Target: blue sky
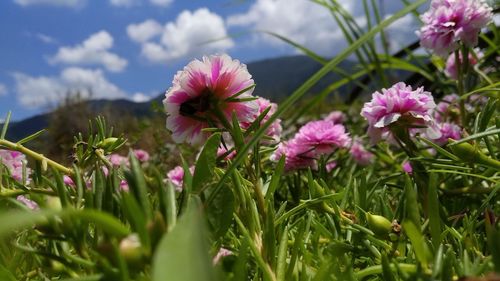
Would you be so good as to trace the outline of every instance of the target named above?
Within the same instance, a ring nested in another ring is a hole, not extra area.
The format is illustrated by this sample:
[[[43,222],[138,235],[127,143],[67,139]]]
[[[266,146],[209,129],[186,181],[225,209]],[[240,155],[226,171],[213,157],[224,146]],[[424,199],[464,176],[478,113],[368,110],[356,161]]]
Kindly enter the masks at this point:
[[[6,115],[8,110],[12,110],[14,121],[52,109],[63,96],[79,92],[85,94],[91,92],[93,98],[126,98],[138,101],[144,101],[159,94],[169,87],[174,74],[192,59],[207,54],[226,52],[245,63],[265,58],[294,54],[296,50],[265,34],[248,32],[257,29],[271,30],[305,45],[323,55],[332,56],[345,45],[341,32],[327,11],[309,0],[79,0],[1,0],[0,8],[0,118]],[[419,23],[411,16],[403,19],[391,29],[393,46],[396,50],[400,43],[415,39],[414,31]],[[353,13],[360,24],[364,24],[362,0],[340,0],[344,8]],[[387,0],[386,15],[401,7],[398,0]],[[230,39],[207,42],[231,35]]]

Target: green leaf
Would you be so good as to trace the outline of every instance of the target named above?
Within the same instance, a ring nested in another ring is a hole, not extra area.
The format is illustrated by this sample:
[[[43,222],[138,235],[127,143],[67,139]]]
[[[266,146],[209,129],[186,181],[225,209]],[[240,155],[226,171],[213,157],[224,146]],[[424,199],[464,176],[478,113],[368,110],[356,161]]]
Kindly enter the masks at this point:
[[[439,210],[439,201],[437,189],[438,189],[438,176],[433,172],[430,176],[428,191],[428,208],[429,224],[432,241],[435,250],[437,250],[441,242],[441,235],[442,231],[441,226],[441,220]]]
[[[73,221],[78,220],[93,224],[107,233],[119,237],[124,237],[130,233],[127,227],[124,226],[120,221],[110,214],[94,210],[84,210],[64,209],[60,211],[44,210],[35,212],[17,211],[13,211],[0,215],[0,220],[2,223],[0,226],[0,238],[13,233],[14,231],[41,223],[45,223],[49,218],[57,216],[63,219],[70,219]]]
[[[204,185],[212,179],[216,165],[217,151],[220,141],[221,133],[215,133],[207,140],[202,150],[196,163],[195,169],[192,182],[192,192],[196,193],[200,191]]]
[[[10,122],[11,115],[11,111],[10,110],[7,114],[7,115],[4,122],[3,123],[2,131],[1,131],[0,135],[0,139],[4,139],[7,131],[8,126]]]
[[[207,216],[210,229],[213,235],[214,239],[219,239],[224,236],[227,231],[231,225],[233,217],[233,213],[235,208],[235,199],[232,190],[229,188],[225,188],[220,191],[216,196],[212,204],[207,207]]]
[[[0,265],[0,280],[7,281],[15,281],[17,280],[13,274],[6,268],[4,266]]]
[[[413,247],[413,250],[418,260],[424,268],[427,268],[428,262],[428,257],[430,253],[425,240],[421,232],[413,222],[409,220],[405,220],[402,225],[404,230],[410,241]]]
[[[278,281],[285,281],[286,266],[287,265],[286,261],[288,250],[287,252],[288,246],[288,228],[289,227],[285,226],[280,242],[278,252],[277,263],[276,276]]]
[[[178,221],[175,228],[169,233],[165,234],[160,243],[153,258],[152,281],[191,281],[200,280],[213,281],[217,280],[215,273],[208,254],[208,247],[206,239],[204,222],[200,209],[200,202],[191,200],[187,209],[183,216]]]
[[[130,153],[129,160],[130,158],[130,171],[126,171],[125,174],[126,179],[132,193],[142,208],[143,209],[146,220],[152,219],[152,212],[150,202],[148,195],[148,190],[145,178],[141,166],[139,162],[133,153]]]
[[[268,200],[272,200],[270,199],[274,197],[274,194],[278,187],[281,179],[282,174],[284,170],[286,157],[283,155],[280,159],[276,166],[275,170],[273,171],[273,175],[267,191],[265,195],[265,199]]]

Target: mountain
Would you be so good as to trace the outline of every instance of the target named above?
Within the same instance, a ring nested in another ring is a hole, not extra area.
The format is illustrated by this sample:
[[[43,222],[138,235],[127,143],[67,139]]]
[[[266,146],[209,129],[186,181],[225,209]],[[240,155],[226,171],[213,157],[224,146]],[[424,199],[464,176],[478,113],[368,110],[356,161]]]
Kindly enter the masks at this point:
[[[300,55],[290,56],[266,59],[246,64],[250,73],[251,73],[256,84],[254,94],[260,96],[279,102],[288,96],[305,82],[308,78],[319,70],[323,65],[306,56]],[[151,101],[141,103],[137,103],[127,100],[122,99],[116,100],[95,100],[89,101],[89,108],[97,114],[106,109],[117,109],[124,110],[133,115],[143,117],[150,116],[155,113],[151,110],[152,102],[160,104],[164,97],[163,93]],[[21,121],[10,123],[7,137],[12,140],[18,140],[28,135],[47,127],[52,113],[46,113],[31,117]],[[331,72],[323,78],[311,89],[311,93],[319,92],[331,83],[338,80],[339,76]],[[348,73],[354,68],[355,62],[346,60],[340,64],[339,68]],[[339,92],[345,92],[341,88]]]

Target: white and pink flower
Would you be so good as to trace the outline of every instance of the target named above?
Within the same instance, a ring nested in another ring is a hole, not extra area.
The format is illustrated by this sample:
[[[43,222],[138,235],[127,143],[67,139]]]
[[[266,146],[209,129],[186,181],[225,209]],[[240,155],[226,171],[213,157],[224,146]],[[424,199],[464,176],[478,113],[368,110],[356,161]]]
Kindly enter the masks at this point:
[[[202,131],[203,129],[215,126],[220,126],[219,121],[222,115],[230,121],[233,111],[240,122],[251,122],[258,109],[256,101],[239,101],[252,96],[254,82],[245,65],[227,55],[216,55],[218,56],[203,57],[202,61],[196,60],[189,63],[183,70],[178,72],[174,78],[172,87],[167,92],[163,102],[167,115],[167,127],[172,133],[173,140],[178,143],[186,142],[192,144],[200,144],[208,137],[208,133]],[[245,89],[249,89],[236,98],[238,99],[226,100]]]
[[[425,48],[431,50],[436,54],[440,56],[445,57],[450,53],[458,49],[460,41],[468,47],[473,47],[477,45],[479,31],[491,21],[493,16],[491,7],[483,0],[432,0],[430,9],[420,17],[424,24],[419,33],[421,45]]]
[[[425,91],[422,87],[415,90],[401,82],[388,89],[382,89],[382,93],[378,92],[373,93],[371,101],[364,104],[361,114],[368,122],[368,134],[370,135],[372,142],[378,141],[382,136],[387,137],[390,131],[389,127],[397,124],[405,126],[409,128],[426,126],[424,131],[429,138],[435,139],[441,136],[439,129],[432,115],[436,105],[430,92]]]

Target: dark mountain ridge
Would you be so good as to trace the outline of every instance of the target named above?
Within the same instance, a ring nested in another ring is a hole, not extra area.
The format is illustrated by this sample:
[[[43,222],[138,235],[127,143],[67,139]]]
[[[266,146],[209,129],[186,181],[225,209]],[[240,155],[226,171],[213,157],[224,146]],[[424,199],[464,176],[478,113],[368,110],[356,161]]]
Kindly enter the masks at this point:
[[[288,96],[308,79],[312,75],[319,70],[323,65],[306,56],[301,55],[290,56],[266,59],[246,64],[250,73],[251,73],[256,84],[254,94],[278,102],[282,100]],[[123,99],[113,100],[94,100],[88,101],[89,108],[97,115],[107,109],[119,109],[117,115],[121,111],[126,110],[129,114],[140,117],[149,117],[156,113],[152,109],[152,102],[161,105],[165,93],[161,93],[155,98],[147,102],[138,103],[128,100]],[[32,116],[24,120],[10,123],[7,137],[12,140],[18,140],[26,136],[48,127],[52,112]],[[328,85],[339,79],[338,75],[331,73],[323,78],[311,89],[310,93],[316,93],[322,90]],[[356,63],[352,61],[344,61],[338,67],[348,73],[353,69]],[[343,93],[345,88],[338,91]]]

